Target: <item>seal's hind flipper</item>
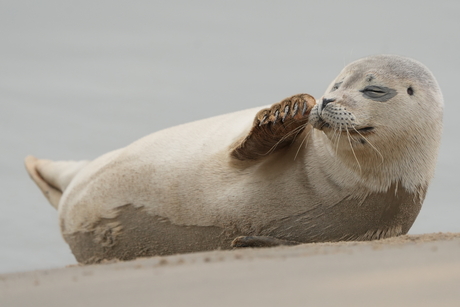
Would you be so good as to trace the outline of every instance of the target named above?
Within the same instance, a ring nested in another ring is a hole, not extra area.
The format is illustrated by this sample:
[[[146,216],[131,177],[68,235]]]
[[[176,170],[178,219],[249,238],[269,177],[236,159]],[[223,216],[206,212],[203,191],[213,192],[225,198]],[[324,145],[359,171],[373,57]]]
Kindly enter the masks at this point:
[[[255,160],[268,154],[277,149],[280,149],[290,145],[295,138],[306,126],[309,114],[316,102],[314,98],[307,94],[298,94],[284,100],[258,112],[256,116],[249,134],[232,150],[231,156],[239,160]]]
[[[26,156],[25,163],[26,169],[30,176],[40,189],[51,204],[57,209],[58,207],[59,201],[62,195],[62,191],[61,191],[55,187],[51,186],[46,180],[44,180],[42,176],[37,169],[38,163],[39,165],[40,160],[32,156]]]
[[[51,204],[57,209],[58,209],[60,199],[64,191],[78,172],[89,162],[87,161],[54,161],[42,159],[38,159],[32,156],[26,156],[25,163],[26,169],[30,176],[40,189]]]
[[[264,247],[285,246],[291,246],[301,244],[300,242],[278,239],[273,237],[267,236],[241,236],[234,239],[231,244],[231,247],[237,248],[250,247]]]

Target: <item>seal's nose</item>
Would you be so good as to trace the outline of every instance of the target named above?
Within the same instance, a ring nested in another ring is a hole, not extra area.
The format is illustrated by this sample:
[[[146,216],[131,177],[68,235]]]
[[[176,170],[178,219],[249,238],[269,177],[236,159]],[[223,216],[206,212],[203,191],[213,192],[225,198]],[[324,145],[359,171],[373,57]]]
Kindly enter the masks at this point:
[[[330,99],[324,98],[322,100],[322,109],[324,109],[328,103],[329,104],[331,102],[333,102],[337,99],[333,98]]]
[[[322,102],[321,105],[318,106],[318,112],[321,113],[329,103],[334,101],[337,99],[333,98],[328,99],[326,98],[322,98]]]

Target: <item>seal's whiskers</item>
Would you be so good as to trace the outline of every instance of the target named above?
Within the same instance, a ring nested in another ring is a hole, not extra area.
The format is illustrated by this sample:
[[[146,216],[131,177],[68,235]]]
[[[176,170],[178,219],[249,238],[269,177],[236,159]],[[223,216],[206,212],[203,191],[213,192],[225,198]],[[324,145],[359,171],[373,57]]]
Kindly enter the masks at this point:
[[[300,132],[306,127],[306,124],[298,127],[289,132],[285,135],[270,148],[265,155],[267,155],[273,152],[280,143],[281,143],[294,134],[296,134],[293,140],[295,140],[295,139]]]
[[[384,158],[380,151],[369,141],[369,139],[364,136],[353,126],[353,128],[355,131],[356,132],[372,147],[370,148],[373,148],[377,153],[380,157],[382,161],[381,164],[381,166],[384,162]]]
[[[360,173],[361,175],[362,173],[362,169],[355,152],[353,148],[353,146],[350,138],[350,134],[346,126],[345,129],[345,130],[347,134],[348,139],[350,146],[351,149],[357,163]]]
[[[305,147],[309,146],[308,145],[308,139],[312,131],[312,128],[306,135],[299,146],[297,150],[294,158],[295,161],[297,157],[304,142],[305,142]],[[305,126],[306,128],[306,125],[309,123],[306,123]],[[307,140],[307,142],[304,141]]]

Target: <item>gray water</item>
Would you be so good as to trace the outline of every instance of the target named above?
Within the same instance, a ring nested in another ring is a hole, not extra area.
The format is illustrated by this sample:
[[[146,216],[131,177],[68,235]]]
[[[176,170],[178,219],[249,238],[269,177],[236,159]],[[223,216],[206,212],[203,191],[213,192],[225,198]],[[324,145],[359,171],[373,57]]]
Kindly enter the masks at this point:
[[[460,149],[456,132],[460,130],[458,97],[460,60],[460,4],[457,0],[423,3],[419,1],[222,1],[5,1],[0,3],[0,190],[0,273],[58,267],[76,263],[75,259],[60,235],[56,210],[51,207],[23,169],[23,158],[29,154],[54,160],[77,159],[92,159],[111,150],[122,147],[147,134],[174,125],[242,109],[273,103],[293,94],[304,92],[320,97],[329,83],[347,63],[367,55],[382,53],[393,53],[415,58],[427,65],[437,77],[445,97],[445,127],[437,171],[422,210],[410,233],[447,232],[460,232],[460,216],[459,195]]]

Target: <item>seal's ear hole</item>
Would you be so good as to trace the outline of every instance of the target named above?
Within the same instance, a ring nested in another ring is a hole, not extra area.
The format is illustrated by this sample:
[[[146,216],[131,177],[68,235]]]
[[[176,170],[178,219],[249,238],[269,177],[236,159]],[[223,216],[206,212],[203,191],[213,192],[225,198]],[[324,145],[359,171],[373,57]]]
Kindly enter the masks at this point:
[[[413,87],[410,87],[407,89],[407,93],[412,96],[414,93],[413,89],[411,88]]]

